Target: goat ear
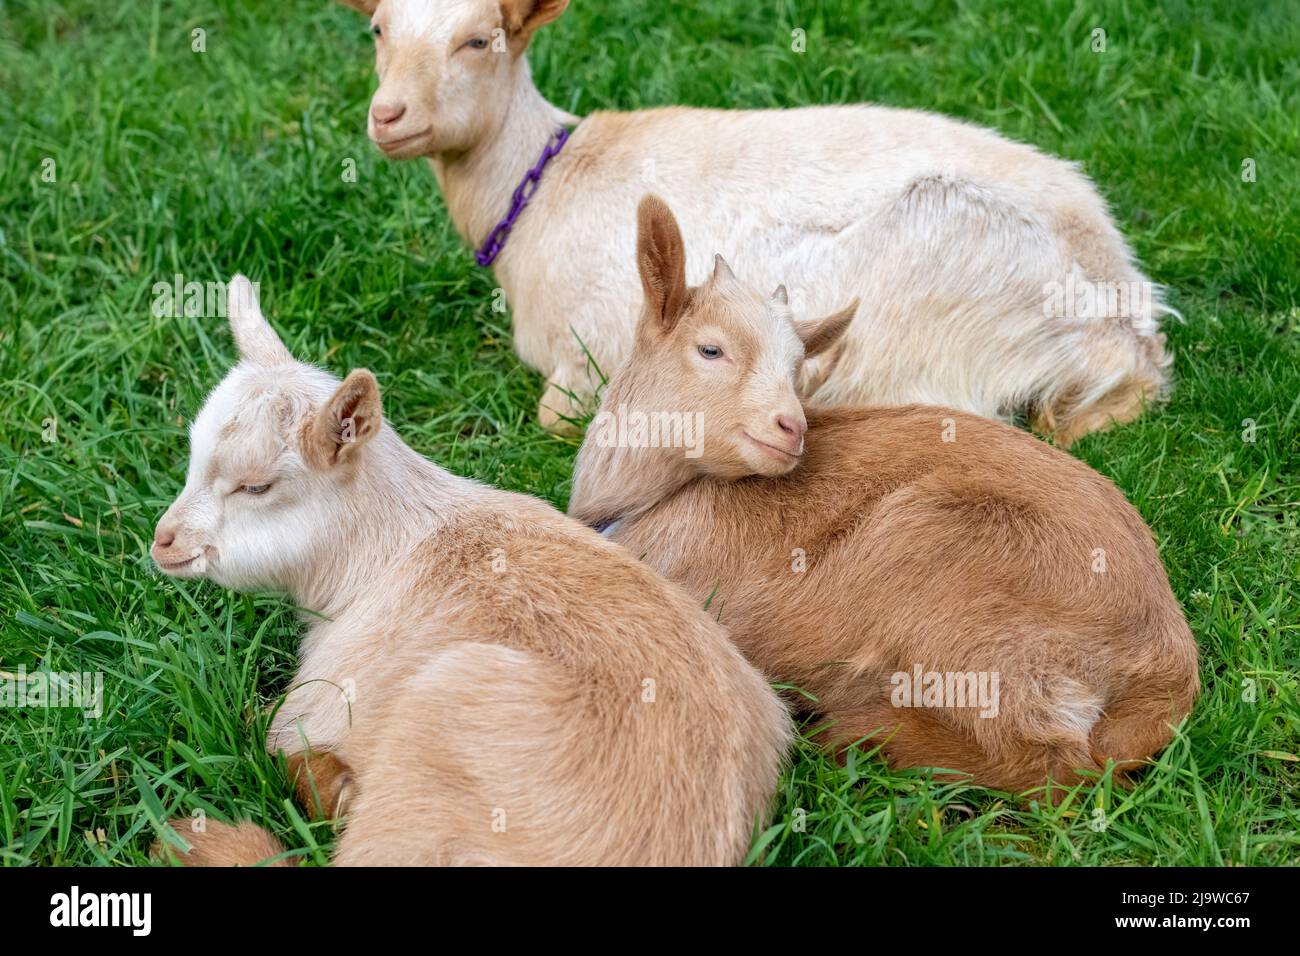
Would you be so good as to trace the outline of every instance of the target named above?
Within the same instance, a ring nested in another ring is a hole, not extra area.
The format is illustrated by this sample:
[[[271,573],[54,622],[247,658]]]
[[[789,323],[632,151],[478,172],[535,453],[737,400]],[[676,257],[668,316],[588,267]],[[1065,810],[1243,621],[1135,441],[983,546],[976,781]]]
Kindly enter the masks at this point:
[[[785,285],[781,284],[775,289],[770,298],[773,303],[784,305],[789,305],[788,291]]]
[[[855,298],[847,307],[835,313],[819,319],[795,321],[795,329],[805,348],[805,356],[809,358],[818,355],[837,342],[847,329],[855,315],[859,304],[859,299]]]
[[[254,364],[262,366],[274,366],[292,363],[294,359],[263,315],[259,303],[257,286],[241,274],[236,274],[227,286],[226,295],[226,306],[229,323],[241,358]]]
[[[363,368],[352,371],[330,398],[311,418],[304,429],[302,441],[304,458],[313,467],[324,470],[355,455],[358,449],[378,433],[382,420],[382,408],[378,384],[372,373]]]
[[[684,244],[677,221],[667,204],[657,196],[647,194],[638,204],[637,264],[645,296],[647,314],[662,331],[671,331],[684,310],[687,298]]]
[[[567,7],[569,0],[501,0],[501,11],[503,15],[505,28],[511,38],[521,40],[515,52],[520,52],[527,47],[532,35],[536,30],[558,18]]]
[[[342,3],[368,16],[373,15],[381,0],[341,0]]]

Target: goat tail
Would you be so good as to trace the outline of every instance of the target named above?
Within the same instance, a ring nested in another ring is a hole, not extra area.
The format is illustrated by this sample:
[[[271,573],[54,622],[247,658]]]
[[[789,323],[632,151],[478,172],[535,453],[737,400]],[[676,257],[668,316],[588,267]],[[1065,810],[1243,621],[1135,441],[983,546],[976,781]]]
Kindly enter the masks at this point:
[[[1196,645],[1185,623],[1180,622],[1159,659],[1160,672],[1141,693],[1108,703],[1104,714],[1091,730],[1089,744],[1093,756],[1099,766],[1104,766],[1107,760],[1114,760],[1121,775],[1129,773],[1148,761],[1174,738],[1178,726],[1191,711],[1201,689]]]
[[[1163,334],[1158,332],[1148,336],[1130,334],[1101,337],[1089,343],[1081,362],[1064,384],[1036,403],[1031,423],[1036,431],[1053,436],[1059,446],[1067,447],[1084,435],[1131,421],[1140,415],[1146,407],[1162,399],[1169,390],[1169,367],[1172,362]]]

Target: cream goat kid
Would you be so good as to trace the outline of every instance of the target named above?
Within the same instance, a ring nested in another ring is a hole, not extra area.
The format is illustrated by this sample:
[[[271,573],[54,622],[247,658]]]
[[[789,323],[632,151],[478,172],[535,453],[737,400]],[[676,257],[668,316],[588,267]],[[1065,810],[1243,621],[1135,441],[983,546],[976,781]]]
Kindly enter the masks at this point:
[[[294,359],[262,316],[246,278],[235,277],[228,298],[241,360],[209,397],[191,429],[192,454],[185,487],[159,523],[152,555],[162,570],[176,577],[205,577],[234,590],[283,590],[312,615],[296,677],[267,737],[268,750],[328,757],[350,775],[347,822],[334,858],[339,864],[733,864],[741,862],[772,795],[788,741],[788,717],[777,696],[697,603],[618,547],[540,501],[453,476],[412,451],[383,420],[375,378],[362,369],[343,380]],[[281,849],[264,830],[245,824],[186,835],[198,863],[252,863]]]
[[[768,301],[736,279],[721,259],[703,287],[687,288],[681,236],[666,205],[649,196],[639,209],[639,258],[645,305],[631,357],[610,382],[577,459],[569,514],[597,527],[713,608],[747,657],[770,676],[810,692],[830,744],[871,740],[898,766],[930,766],[972,774],[976,783],[1016,792],[1075,781],[1114,760],[1123,773],[1167,744],[1198,692],[1197,650],[1146,525],[1113,484],[1076,459],[1010,426],[946,408],[919,406],[800,411],[796,385],[805,350],[824,350],[847,323],[846,312],[818,322],[795,322],[781,292]],[[613,431],[607,415],[638,422],[665,412],[703,416],[703,442],[689,448],[619,446],[612,436],[644,437],[645,430]]]
[[[549,380],[538,414],[546,428],[561,429],[598,384],[582,346],[609,375],[631,351],[637,314],[632,238],[625,227],[642,192],[655,191],[679,212],[688,232],[687,276],[695,283],[708,275],[711,251],[721,250],[742,266],[745,281],[765,289],[785,281],[802,312],[827,312],[856,296],[863,302],[836,368],[814,397],[820,405],[925,402],[1004,419],[1022,412],[1063,445],[1088,432],[1131,419],[1166,387],[1168,357],[1157,319],[1169,311],[1141,272],[1093,186],[1077,166],[977,127],[921,111],[855,105],[776,110],[657,109],[588,115],[550,166],[494,266],[512,309],[515,347],[523,360]],[[568,0],[357,0],[350,4],[373,16],[379,84],[369,109],[368,136],[391,158],[428,157],[457,230],[477,247],[508,210],[516,186],[560,125],[578,122],[538,94],[524,54],[534,32],[563,13]]]

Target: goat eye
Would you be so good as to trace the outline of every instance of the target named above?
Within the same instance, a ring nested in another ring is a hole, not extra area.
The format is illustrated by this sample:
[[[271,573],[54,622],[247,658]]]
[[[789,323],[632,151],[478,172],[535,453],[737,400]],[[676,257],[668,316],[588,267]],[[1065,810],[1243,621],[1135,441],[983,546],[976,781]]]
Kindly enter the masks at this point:
[[[720,358],[723,354],[721,348],[715,345],[702,345],[698,347],[699,354],[704,358],[710,360],[714,360]]]
[[[481,37],[477,37],[468,41],[466,45],[474,49],[479,50],[486,49],[490,42],[485,38]]]
[[[254,485],[245,484],[240,486],[240,491],[252,495],[260,495],[266,492],[270,488],[270,483]]]

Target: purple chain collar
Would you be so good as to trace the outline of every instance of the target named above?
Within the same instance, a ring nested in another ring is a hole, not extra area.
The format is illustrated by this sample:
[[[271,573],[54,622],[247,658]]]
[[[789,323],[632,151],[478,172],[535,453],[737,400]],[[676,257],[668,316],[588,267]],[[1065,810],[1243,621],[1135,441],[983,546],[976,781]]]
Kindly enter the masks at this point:
[[[526,172],[513,194],[510,208],[506,216],[497,223],[475,254],[476,261],[481,266],[486,267],[492,264],[500,253],[513,226],[537,190],[544,168],[562,149],[571,133],[561,126],[553,135],[534,166]]]

